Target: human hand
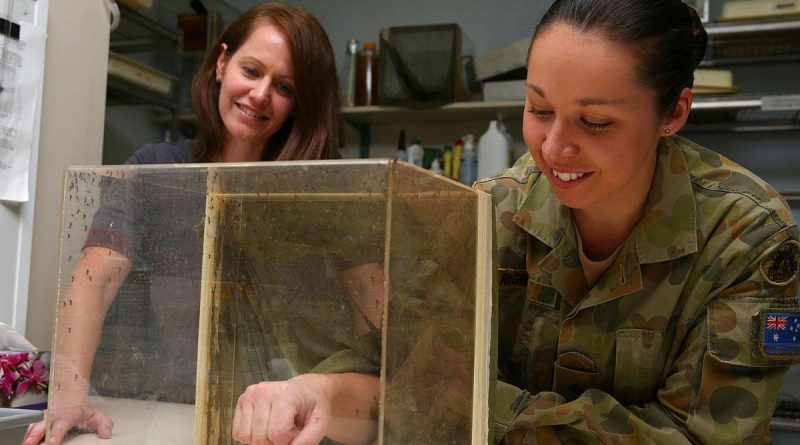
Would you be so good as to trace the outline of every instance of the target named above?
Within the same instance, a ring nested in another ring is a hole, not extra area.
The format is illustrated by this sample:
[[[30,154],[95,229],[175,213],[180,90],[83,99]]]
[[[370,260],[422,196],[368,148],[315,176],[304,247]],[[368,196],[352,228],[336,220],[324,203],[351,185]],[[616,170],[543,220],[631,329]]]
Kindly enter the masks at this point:
[[[44,440],[49,416],[51,423],[48,445],[60,445],[69,431],[74,428],[82,432],[96,432],[99,438],[108,439],[112,437],[113,422],[107,415],[87,405],[80,405],[52,409],[45,412],[45,419],[39,422],[30,425],[22,445],[35,445]]]
[[[306,374],[285,381],[277,382],[263,382],[249,386],[238,400],[233,419],[232,438],[244,444],[263,445],[316,445],[323,439],[331,424],[331,395],[330,381],[323,375]]]

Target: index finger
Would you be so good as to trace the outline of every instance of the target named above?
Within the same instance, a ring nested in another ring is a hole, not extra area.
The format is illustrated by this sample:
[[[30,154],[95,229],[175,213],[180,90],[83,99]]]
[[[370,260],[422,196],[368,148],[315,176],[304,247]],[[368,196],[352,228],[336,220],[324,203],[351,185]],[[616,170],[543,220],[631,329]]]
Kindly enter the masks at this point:
[[[40,443],[44,437],[46,426],[46,422],[47,421],[43,420],[38,422],[30,424],[26,433],[23,445],[34,445]]]
[[[70,425],[68,422],[61,420],[55,420],[52,424],[47,442],[48,445],[59,445],[63,442],[64,438],[68,432],[74,425]]]

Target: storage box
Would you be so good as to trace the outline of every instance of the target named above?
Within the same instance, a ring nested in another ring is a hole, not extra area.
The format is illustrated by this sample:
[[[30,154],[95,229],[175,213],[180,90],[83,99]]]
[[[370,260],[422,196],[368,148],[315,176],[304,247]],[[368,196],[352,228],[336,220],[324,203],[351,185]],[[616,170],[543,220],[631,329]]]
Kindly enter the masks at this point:
[[[781,17],[796,16],[800,16],[800,0],[739,0],[737,1],[728,1],[723,4],[720,20],[724,21],[743,20],[748,20]]]
[[[176,79],[174,77],[124,56],[111,52],[110,51],[108,65],[108,74],[112,76],[141,87],[162,94],[167,95],[170,91],[173,83]]]
[[[220,15],[214,11],[200,14],[195,13],[178,15],[178,27],[183,31],[183,47],[184,51],[203,51],[207,50],[209,45],[215,40],[219,32],[221,26]]]
[[[120,4],[134,10],[139,11],[150,10],[153,6],[153,0],[117,0]]]
[[[37,422],[43,419],[43,413],[39,411],[16,409],[0,408],[0,445],[18,445],[22,443],[28,428],[31,423]]]
[[[697,94],[712,94],[733,93],[738,91],[738,88],[733,85],[733,76],[731,70],[717,69],[696,69],[694,72],[694,82],[692,90]]]
[[[501,81],[483,82],[483,97],[484,101],[499,101],[524,100],[526,95],[525,80],[511,80],[507,81]]]
[[[501,76],[507,73],[526,69],[527,56],[530,45],[530,39],[525,38],[502,47],[489,50],[475,56],[475,65],[476,77],[480,82],[497,76]],[[524,74],[520,77],[524,79]]]
[[[493,290],[492,213],[491,196],[406,163],[384,159],[290,162],[76,167],[67,171],[63,203],[59,294],[55,346],[67,344],[76,312],[85,313],[86,289],[108,285],[96,272],[79,266],[84,245],[96,246],[112,274],[121,273],[124,262],[111,251],[123,252],[135,264],[108,312],[91,376],[92,401],[115,421],[114,444],[230,444],[231,420],[238,397],[248,385],[263,381],[282,381],[301,374],[355,372],[379,378],[381,389],[365,422],[382,429],[381,444],[450,443],[484,445],[490,442],[489,392],[494,388],[491,348]],[[75,377],[66,366],[53,369],[53,388],[73,384]],[[66,349],[53,351],[58,364],[76,360]]]
[[[443,24],[419,26],[393,27],[381,29],[378,72],[379,103],[383,105],[428,106],[436,106],[448,103],[467,100],[478,88],[475,81],[472,44],[457,24]]]

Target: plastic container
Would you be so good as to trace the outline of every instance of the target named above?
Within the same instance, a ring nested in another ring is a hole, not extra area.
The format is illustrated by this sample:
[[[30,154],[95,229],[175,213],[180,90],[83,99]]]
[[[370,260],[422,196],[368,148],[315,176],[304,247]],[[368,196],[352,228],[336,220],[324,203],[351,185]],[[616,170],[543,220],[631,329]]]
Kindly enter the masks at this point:
[[[424,150],[420,143],[419,139],[416,138],[412,140],[412,144],[408,146],[407,149],[408,162],[415,165],[422,167],[423,164]]]
[[[460,173],[460,168],[461,156],[463,152],[463,142],[461,139],[457,139],[454,143],[452,159],[451,179],[459,181]]]
[[[44,417],[42,411],[17,409],[0,408],[0,445],[18,445],[22,443],[28,428],[31,423],[41,421]]]
[[[431,167],[429,170],[434,173],[441,175],[445,173],[441,166],[440,160],[439,158],[435,158],[432,162]]]
[[[351,107],[355,105],[356,74],[356,70],[358,47],[358,39],[352,39],[347,42],[345,60],[340,74],[342,102],[343,106]]]
[[[471,133],[462,137],[464,144],[460,162],[460,168],[459,181],[466,185],[472,185],[477,179],[477,172],[478,162],[473,143],[474,136]]]
[[[365,42],[362,51],[357,55],[356,62],[356,76],[355,105],[359,106],[378,105],[378,100],[377,78],[378,70],[377,46],[375,42]]]
[[[397,149],[395,153],[395,158],[402,161],[408,161],[408,155],[406,150],[405,141],[405,131],[401,130],[398,140],[397,145]]]
[[[453,150],[451,145],[445,145],[443,152],[443,163],[442,161],[443,174],[445,177],[452,178],[453,176]]]
[[[510,148],[508,136],[501,131],[500,126],[497,120],[492,120],[486,132],[480,137],[478,145],[477,178],[485,178],[508,168],[510,163]]]

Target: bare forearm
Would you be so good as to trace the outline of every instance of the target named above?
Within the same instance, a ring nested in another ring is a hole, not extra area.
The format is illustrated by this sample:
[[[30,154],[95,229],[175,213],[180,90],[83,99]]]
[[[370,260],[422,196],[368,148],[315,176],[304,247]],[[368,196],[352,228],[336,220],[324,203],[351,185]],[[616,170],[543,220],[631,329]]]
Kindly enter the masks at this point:
[[[55,336],[57,353],[53,364],[57,377],[53,388],[57,394],[69,399],[70,403],[83,402],[88,394],[89,382],[93,360],[101,334],[106,312],[122,282],[130,269],[130,261],[118,253],[106,249],[88,248],[84,256],[74,270],[69,279],[69,287],[59,301],[57,329]]]

